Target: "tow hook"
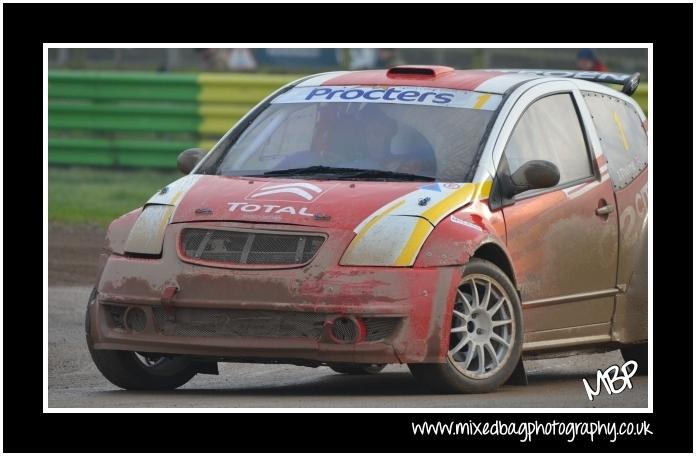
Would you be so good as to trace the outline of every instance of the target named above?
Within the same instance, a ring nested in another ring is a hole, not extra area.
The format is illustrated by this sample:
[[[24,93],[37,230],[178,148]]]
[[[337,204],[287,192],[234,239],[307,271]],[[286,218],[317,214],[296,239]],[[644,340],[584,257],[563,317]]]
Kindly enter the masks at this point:
[[[174,296],[179,290],[178,286],[168,286],[164,288],[161,297],[161,303],[163,307],[166,312],[172,315],[174,314],[173,301]]]

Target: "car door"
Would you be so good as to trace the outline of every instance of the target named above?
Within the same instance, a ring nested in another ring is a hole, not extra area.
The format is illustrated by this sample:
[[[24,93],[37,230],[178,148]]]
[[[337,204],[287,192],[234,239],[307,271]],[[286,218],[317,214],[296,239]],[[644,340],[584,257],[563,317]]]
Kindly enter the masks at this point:
[[[612,329],[614,339],[625,343],[646,340],[648,336],[648,150],[647,123],[638,106],[622,99],[602,93],[583,91],[583,97],[592,117],[593,123],[601,142],[603,154],[607,157],[608,169],[614,188],[620,230],[619,247],[619,263],[617,269],[617,287],[623,291],[617,297]]]
[[[560,180],[555,187],[528,191],[516,195],[513,204],[502,208],[506,228],[508,250],[515,267],[518,286],[523,304],[526,337],[525,348],[530,349],[608,340],[615,298],[618,248],[618,226],[612,187],[608,175],[606,162],[599,149],[597,135],[589,121],[589,114],[580,94],[571,82],[556,82],[547,87],[542,83],[520,99],[506,121],[514,123],[501,143],[502,149],[498,173],[513,173],[528,160],[548,160],[559,168]]]

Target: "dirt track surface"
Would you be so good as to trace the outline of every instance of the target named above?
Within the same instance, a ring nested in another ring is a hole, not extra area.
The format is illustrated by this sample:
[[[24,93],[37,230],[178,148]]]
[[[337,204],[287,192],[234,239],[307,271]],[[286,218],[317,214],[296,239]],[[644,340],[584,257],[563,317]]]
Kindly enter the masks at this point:
[[[58,285],[92,284],[95,280],[98,257],[104,244],[106,229],[98,225],[49,223],[48,238],[48,276],[49,286]]]
[[[84,339],[84,312],[91,286],[49,286],[49,407],[331,407],[553,407],[647,407],[647,377],[633,377],[633,389],[609,397],[604,390],[592,403],[588,400],[581,378],[587,378],[594,386],[596,371],[623,362],[619,352],[526,362],[530,384],[526,386],[505,386],[495,393],[484,395],[433,395],[422,389],[405,366],[388,366],[382,373],[372,376],[350,376],[336,374],[327,367],[311,368],[282,365],[240,364],[220,364],[220,376],[199,375],[179,390],[161,393],[132,392],[120,390],[103,378],[91,361]]]

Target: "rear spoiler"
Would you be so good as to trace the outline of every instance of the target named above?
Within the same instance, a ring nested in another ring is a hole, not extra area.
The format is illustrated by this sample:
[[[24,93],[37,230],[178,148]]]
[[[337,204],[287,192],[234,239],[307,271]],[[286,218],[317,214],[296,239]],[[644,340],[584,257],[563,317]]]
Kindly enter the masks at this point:
[[[572,78],[601,83],[617,84],[622,86],[621,92],[629,96],[633,94],[637,88],[640,82],[640,73],[627,74],[603,72],[585,71],[555,70],[533,70],[511,69],[490,70],[493,71],[499,71],[511,73],[532,74],[541,76],[560,77]]]

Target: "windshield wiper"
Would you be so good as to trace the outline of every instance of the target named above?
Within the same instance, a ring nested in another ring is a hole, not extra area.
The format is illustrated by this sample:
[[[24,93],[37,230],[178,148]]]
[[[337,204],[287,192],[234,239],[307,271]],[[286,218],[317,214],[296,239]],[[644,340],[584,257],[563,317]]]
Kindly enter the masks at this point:
[[[435,181],[434,177],[419,175],[415,174],[375,169],[349,168],[323,166],[319,165],[300,168],[294,168],[282,170],[276,170],[263,173],[263,176],[329,176],[347,179],[363,179],[367,178],[382,179],[390,179],[416,181],[422,180],[425,181]]]

